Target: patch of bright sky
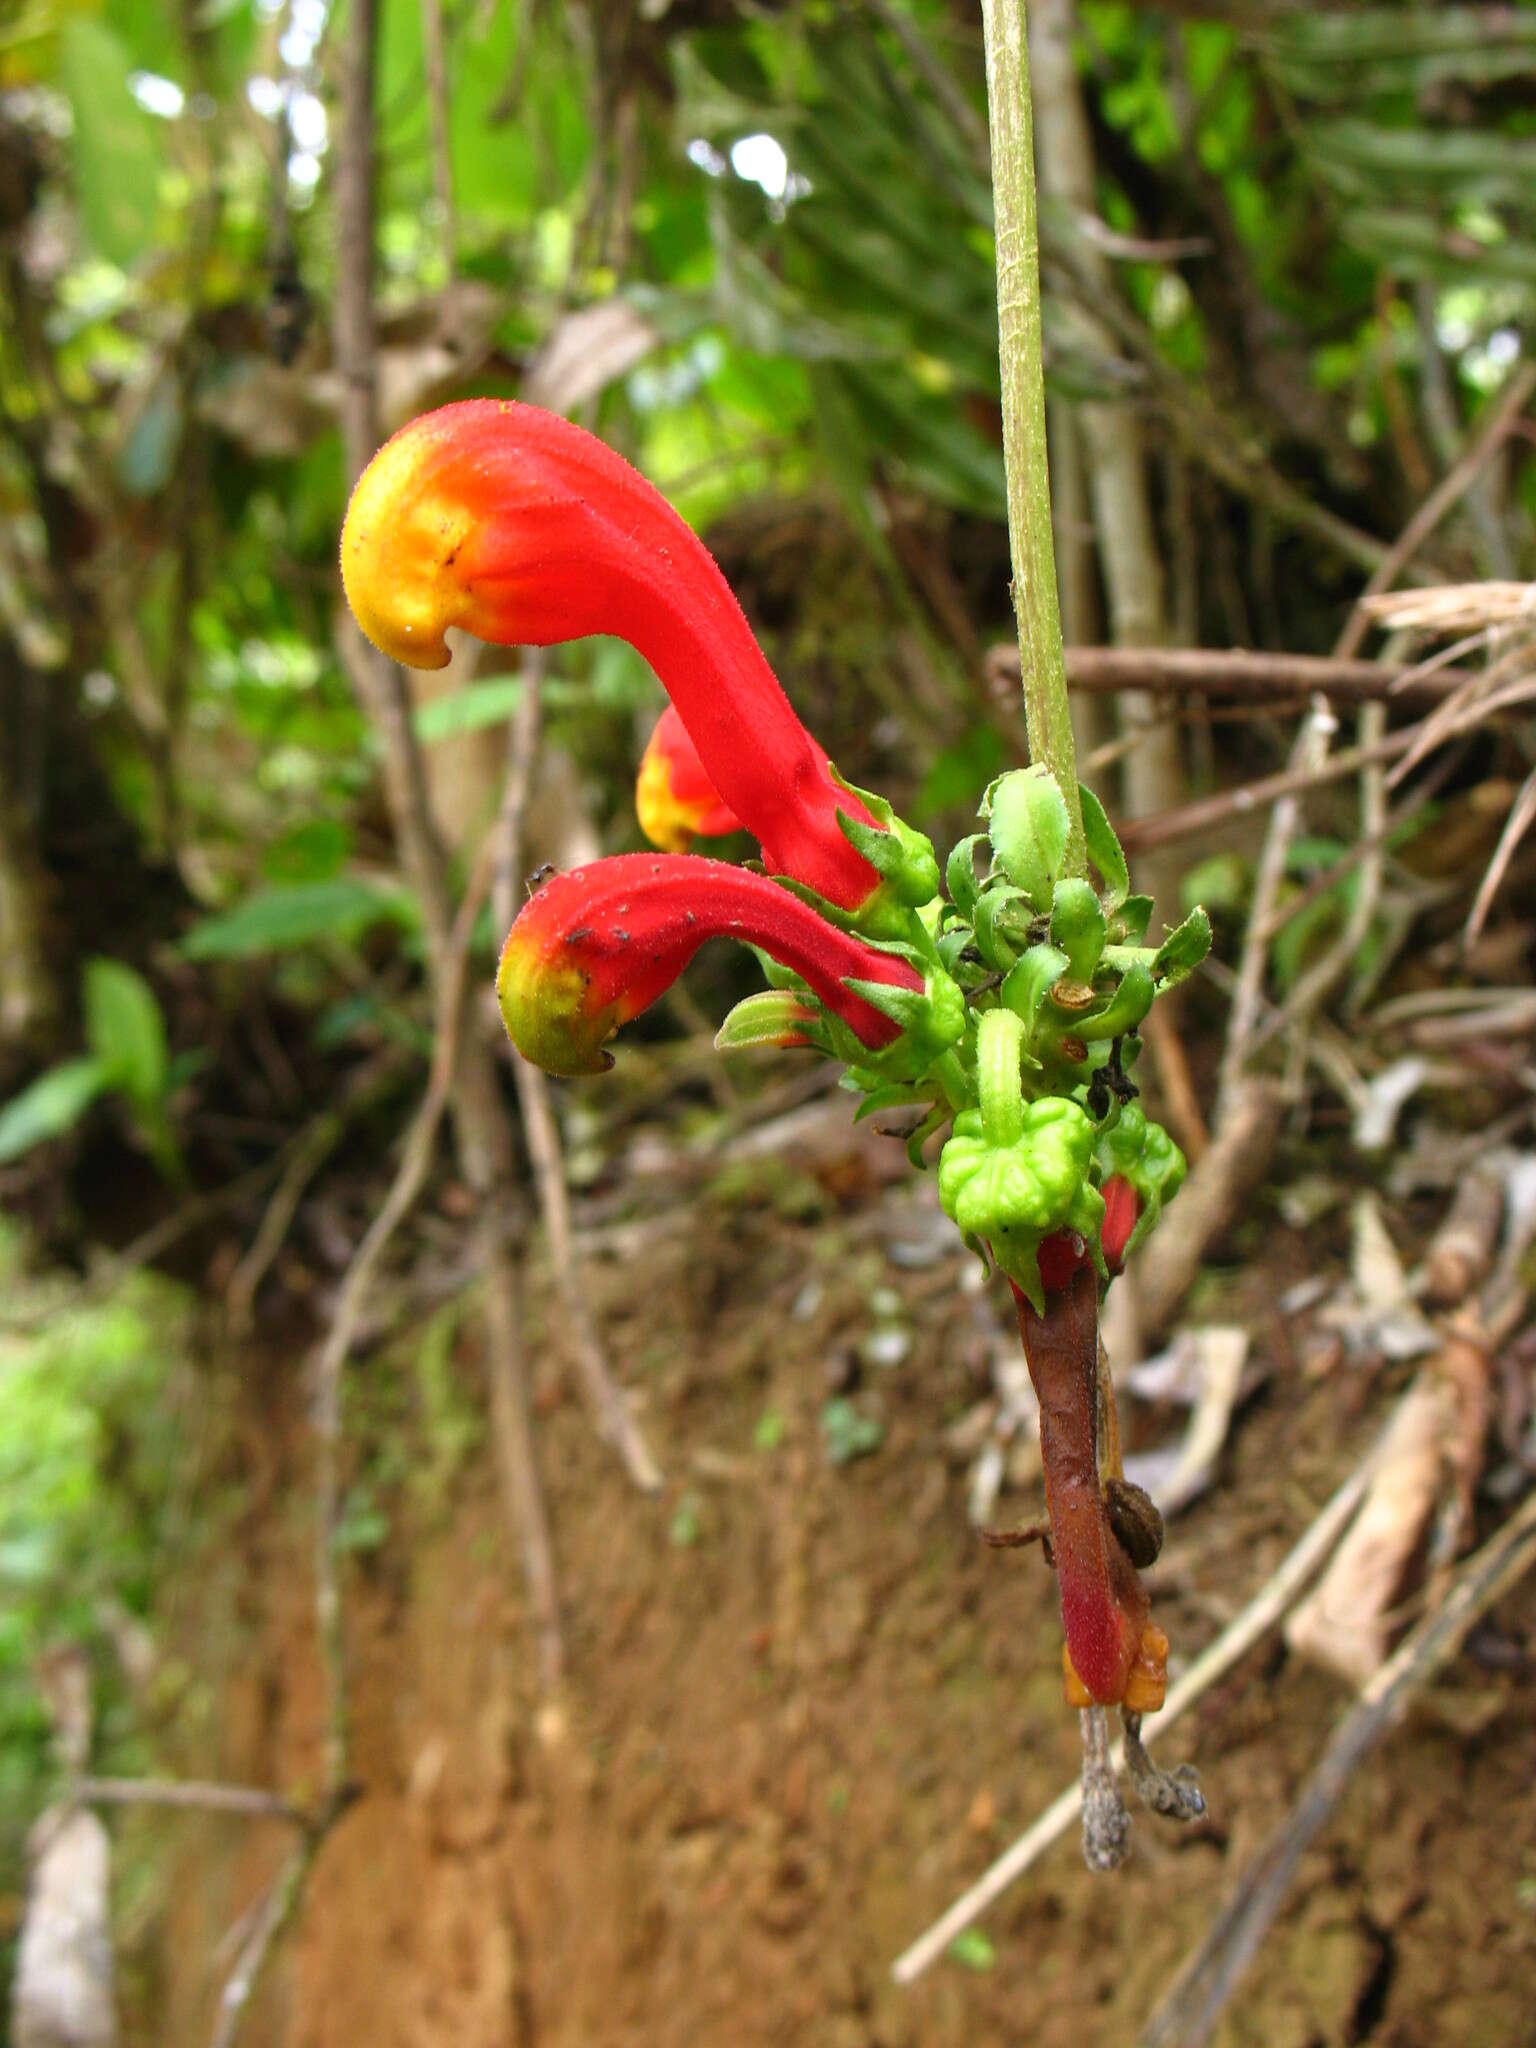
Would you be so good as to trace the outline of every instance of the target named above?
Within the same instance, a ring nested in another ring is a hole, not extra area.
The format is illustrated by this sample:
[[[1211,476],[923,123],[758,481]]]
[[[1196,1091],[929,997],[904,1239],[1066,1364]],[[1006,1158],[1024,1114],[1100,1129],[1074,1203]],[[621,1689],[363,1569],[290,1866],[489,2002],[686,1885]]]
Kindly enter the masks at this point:
[[[730,166],[741,180],[757,184],[771,199],[781,200],[785,197],[789,180],[787,155],[778,140],[765,131],[743,136],[733,144],[730,151]]]
[[[1480,345],[1467,349],[1462,358],[1462,368],[1469,381],[1485,394],[1491,394],[1502,387],[1521,352],[1520,335],[1513,327],[1501,327],[1492,331]]]
[[[772,135],[761,131],[742,136],[731,145],[728,157],[720,153],[706,138],[696,137],[687,144],[685,152],[690,162],[711,178],[722,178],[729,169],[744,182],[755,183],[768,199],[777,217],[782,217],[783,208],[810,192],[810,181],[801,174],[790,170],[784,146]]]
[[[292,147],[288,163],[289,190],[301,205],[313,195],[322,174],[321,158],[328,144],[328,125],[325,107],[318,95],[299,82],[312,65],[327,23],[331,0],[290,0],[287,24],[279,40],[279,54],[291,77],[280,79],[258,74],[246,80],[248,102],[260,117],[274,122],[286,116]],[[271,17],[281,13],[285,0],[258,0],[259,11]]]
[[[299,150],[318,155],[325,148],[328,132],[326,111],[320,99],[312,92],[301,89],[293,94],[289,108],[289,128],[294,145]]]
[[[723,176],[727,168],[727,160],[703,137],[691,139],[686,148],[687,159],[708,176],[717,178]]]
[[[306,68],[313,59],[325,29],[329,8],[328,0],[293,0],[289,22],[280,40],[279,51],[284,63],[296,71]]]
[[[276,80],[257,73],[246,81],[246,95],[248,102],[259,116],[273,122],[281,115],[288,96],[286,88]]]
[[[181,87],[171,80],[155,73],[141,70],[130,73],[128,80],[129,91],[143,110],[161,119],[174,120],[180,116],[185,106],[185,95]]]

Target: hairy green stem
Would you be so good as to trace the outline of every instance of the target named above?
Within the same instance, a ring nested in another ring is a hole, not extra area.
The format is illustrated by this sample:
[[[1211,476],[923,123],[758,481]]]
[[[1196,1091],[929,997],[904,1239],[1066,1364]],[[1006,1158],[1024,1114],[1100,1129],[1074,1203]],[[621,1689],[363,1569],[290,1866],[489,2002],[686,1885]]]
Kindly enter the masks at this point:
[[[1020,644],[1027,728],[1032,758],[1050,769],[1067,799],[1069,834],[1064,873],[1084,875],[1086,859],[1062,638],[1052,532],[1045,412],[1036,191],[1024,0],[983,0],[994,203],[1003,426],[1014,600]]]

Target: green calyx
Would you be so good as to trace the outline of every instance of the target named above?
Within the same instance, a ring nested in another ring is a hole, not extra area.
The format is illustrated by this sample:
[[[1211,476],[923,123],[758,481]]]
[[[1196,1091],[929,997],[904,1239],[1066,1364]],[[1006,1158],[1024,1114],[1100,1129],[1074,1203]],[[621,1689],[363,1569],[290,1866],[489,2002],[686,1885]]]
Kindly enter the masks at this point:
[[[1140,1207],[1136,1226],[1128,1242],[1127,1251],[1133,1250],[1155,1225],[1165,1204],[1176,1195],[1186,1176],[1185,1155],[1161,1125],[1148,1118],[1139,1103],[1127,1102],[1120,1110],[1118,1118],[1103,1131],[1098,1140],[1095,1161],[1101,1184],[1116,1176],[1127,1180],[1138,1195]]]
[[[833,782],[861,801],[874,823],[866,823],[839,809],[836,820],[845,838],[881,876],[880,884],[853,914],[854,928],[870,938],[905,938],[912,922],[909,914],[932,902],[940,893],[941,875],[933,844],[926,835],[907,825],[884,797],[848,783],[829,762]]]
[[[1078,1231],[1097,1252],[1105,1204],[1089,1178],[1096,1134],[1093,1124],[1078,1103],[1057,1095],[1026,1103],[1019,1073],[1025,1026],[1013,1012],[1002,1008],[983,1013],[977,1028],[976,1071],[980,1107],[961,1112],[939,1159],[940,1204],[969,1241],[987,1244],[997,1264],[1042,1313],[1044,1302],[1037,1251],[1044,1238],[1064,1228]]]
[[[963,991],[941,966],[929,966],[922,990],[911,990],[883,982],[851,978],[844,985],[899,1025],[903,1035],[888,1047],[873,1053],[858,1043],[839,1020],[828,1020],[851,1041],[846,1048],[850,1067],[886,1083],[894,1080],[915,1081],[931,1073],[951,1078],[955,1053],[967,1033],[967,1011]],[[940,1092],[947,1096],[953,1091],[945,1085]]]
[[[901,1131],[915,1166],[926,1165],[925,1145],[953,1122],[938,1160],[939,1200],[975,1250],[983,1248],[1037,1308],[1044,1308],[1037,1249],[1055,1231],[1074,1230],[1086,1240],[1102,1273],[1103,1184],[1118,1175],[1132,1183],[1140,1204],[1133,1246],[1147,1234],[1184,1177],[1183,1155],[1134,1100],[1139,1028],[1157,996],[1193,972],[1210,948],[1210,925],[1202,909],[1150,944],[1151,899],[1131,894],[1126,858],[1102,807],[1089,790],[1080,791],[1088,873],[1069,871],[1067,801],[1050,772],[1033,767],[1004,774],[986,791],[980,830],[959,841],[941,872],[932,844],[876,794],[840,783],[865,806],[868,820],[839,813],[842,831],[880,877],[866,900],[848,910],[784,876],[775,878],[831,923],[908,962],[924,979],[920,990],[861,978],[846,985],[899,1027],[894,1042],[872,1051],[793,974],[760,955],[771,991],[740,1004],[721,1031],[722,1045],[806,1044],[845,1063],[845,1085],[865,1098],[862,1114],[903,1112]]]

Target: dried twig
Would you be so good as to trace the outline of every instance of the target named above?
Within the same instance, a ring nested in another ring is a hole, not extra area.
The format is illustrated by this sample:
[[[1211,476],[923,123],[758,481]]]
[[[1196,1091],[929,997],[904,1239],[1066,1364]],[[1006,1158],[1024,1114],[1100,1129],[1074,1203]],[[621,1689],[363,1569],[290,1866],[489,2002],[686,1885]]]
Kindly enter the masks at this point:
[[[1233,1990],[1257,1952],[1284,1900],[1301,1857],[1329,1819],[1359,1765],[1404,1716],[1410,1701],[1456,1654],[1480,1616],[1536,1564],[1536,1497],[1534,1493],[1495,1537],[1461,1567],[1444,1599],[1420,1622],[1370,1682],[1334,1734],[1294,1808],[1250,1863],[1233,1895],[1173,1985],[1141,2036],[1141,2048],[1202,2048]]]
[[[1308,1019],[1321,1007],[1338,982],[1354,968],[1377,913],[1384,874],[1386,805],[1383,771],[1379,762],[1367,758],[1360,775],[1360,841],[1365,849],[1360,856],[1360,878],[1343,929],[1321,958],[1309,965],[1268,1020],[1250,1033],[1250,1056],[1276,1036],[1299,1027],[1304,1030]],[[1384,735],[1386,709],[1381,703],[1365,704],[1359,717],[1357,754],[1368,756]],[[1255,944],[1267,950],[1267,932],[1275,917],[1272,910],[1254,929]]]
[[[602,1439],[617,1452],[633,1482],[645,1492],[658,1491],[663,1477],[635,1420],[623,1390],[613,1381],[582,1283],[572,1241],[570,1209],[560,1137],[545,1075],[511,1050],[525,1134],[534,1171],[550,1256],[579,1372]]]
[[[1414,725],[1389,734],[1373,749],[1350,748],[1333,753],[1317,767],[1290,766],[1276,773],[1193,802],[1157,816],[1142,819],[1117,821],[1117,830],[1124,846],[1133,850],[1203,835],[1237,818],[1255,815],[1271,804],[1297,794],[1306,793],[1353,774],[1374,761],[1393,761],[1411,749],[1421,729]]]
[[[564,1652],[552,1547],[535,1457],[530,1401],[517,1307],[515,1269],[495,1214],[484,1215],[478,1235],[478,1259],[485,1278],[485,1316],[488,1381],[499,1474],[522,1551],[524,1582],[538,1647],[540,1687],[548,1701],[556,1693],[564,1674]]]
[[[1371,600],[1390,587],[1451,509],[1460,500],[1511,431],[1536,387],[1536,365],[1527,365],[1513,375],[1466,450],[1427,497],[1371,575],[1334,652],[1341,659],[1355,655],[1372,622]]]
[[[1449,1209],[1431,1239],[1425,1255],[1426,1295],[1431,1304],[1457,1306],[1486,1277],[1493,1264],[1504,1207],[1504,1187],[1501,1175],[1486,1165],[1475,1166],[1459,1179]]]
[[[1465,929],[1465,943],[1469,945],[1479,936],[1496,895],[1520,842],[1536,820],[1536,771],[1532,771],[1522,786],[1501,834],[1500,839],[1479,886]]]
[[[358,1786],[344,1781],[329,1794],[321,1808],[307,1823],[301,1841],[286,1860],[254,1915],[234,1966],[221,1991],[210,2048],[232,2048],[277,1943],[296,1916],[312,1867],[333,1828],[360,1793]]]
[[[1251,1052],[1251,1042],[1257,1027],[1268,949],[1261,936],[1271,917],[1283,881],[1289,847],[1301,818],[1296,794],[1286,794],[1275,803],[1255,879],[1247,929],[1232,1004],[1218,1090],[1218,1125],[1230,1111]],[[1295,775],[1315,777],[1321,769],[1336,722],[1325,698],[1319,697],[1295,741],[1290,769]]]
[[[255,1295],[283,1244],[305,1192],[341,1140],[345,1124],[339,1111],[332,1110],[315,1117],[300,1135],[300,1142],[293,1148],[252,1243],[231,1276],[225,1296],[232,1330],[239,1334],[250,1330]]]
[[[1374,1458],[1374,1451],[1338,1490],[1264,1586],[1170,1690],[1154,1733],[1164,1733],[1283,1617],[1325,1559],[1351,1519],[1363,1495]],[[896,1982],[909,1985],[946,1951],[951,1942],[977,1920],[1072,1824],[1082,1808],[1082,1786],[1075,1780],[948,1911],[897,1960],[892,1973]]]
[[[311,1825],[311,1817],[281,1795],[259,1788],[205,1781],[83,1777],[70,1787],[71,1798],[84,1805],[143,1805],[226,1814],[250,1818],[273,1818],[304,1829]]]

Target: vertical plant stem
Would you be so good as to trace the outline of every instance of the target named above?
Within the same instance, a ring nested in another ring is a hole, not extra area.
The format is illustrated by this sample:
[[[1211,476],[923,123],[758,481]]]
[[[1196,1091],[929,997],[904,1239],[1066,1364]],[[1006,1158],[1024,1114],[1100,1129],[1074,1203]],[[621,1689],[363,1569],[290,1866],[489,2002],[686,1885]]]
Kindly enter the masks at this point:
[[[1024,0],[983,0],[994,206],[1003,426],[1014,603],[1018,626],[1028,733],[1032,757],[1054,774],[1068,803],[1069,833],[1065,872],[1083,875],[1086,860],[1060,620],[1052,532],[1045,410],[1035,171]]]

